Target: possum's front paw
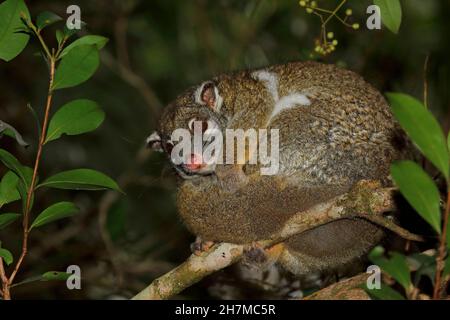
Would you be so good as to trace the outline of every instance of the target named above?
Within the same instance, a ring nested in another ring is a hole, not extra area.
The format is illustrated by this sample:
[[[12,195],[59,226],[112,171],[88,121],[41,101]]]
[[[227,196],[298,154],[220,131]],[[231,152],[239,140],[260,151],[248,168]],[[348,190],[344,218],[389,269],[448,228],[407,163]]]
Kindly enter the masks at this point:
[[[243,261],[245,265],[257,266],[262,268],[266,268],[274,264],[278,259],[284,249],[284,244],[280,243],[268,248],[263,248],[257,241],[249,247],[244,250],[244,257]]]
[[[216,242],[210,241],[204,241],[200,238],[202,237],[197,236],[195,242],[194,242],[190,245],[191,249],[191,252],[195,255],[199,256],[201,255],[205,252],[212,248],[215,243]]]

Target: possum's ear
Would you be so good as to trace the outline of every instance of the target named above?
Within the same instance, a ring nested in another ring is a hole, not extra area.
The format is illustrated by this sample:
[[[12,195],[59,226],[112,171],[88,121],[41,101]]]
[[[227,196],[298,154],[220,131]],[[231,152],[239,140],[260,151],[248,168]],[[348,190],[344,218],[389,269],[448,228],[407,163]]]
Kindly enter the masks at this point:
[[[160,135],[155,131],[146,139],[146,143],[148,147],[153,149],[154,151],[163,152],[162,143],[162,141]]]
[[[223,102],[223,98],[220,96],[219,91],[216,85],[212,81],[208,81],[201,84],[198,88],[195,93],[195,102],[202,105],[206,105],[214,111],[219,112]]]

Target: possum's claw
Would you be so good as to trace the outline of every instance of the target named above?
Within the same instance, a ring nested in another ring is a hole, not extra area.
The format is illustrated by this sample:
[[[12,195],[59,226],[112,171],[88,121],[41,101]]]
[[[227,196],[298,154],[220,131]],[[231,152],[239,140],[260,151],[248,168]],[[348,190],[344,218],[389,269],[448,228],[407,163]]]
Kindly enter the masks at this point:
[[[191,252],[195,255],[199,256],[203,254],[205,252],[212,248],[215,243],[216,242],[210,241],[203,241],[200,237],[196,237],[196,238],[195,242],[192,243],[190,247],[191,247]]]

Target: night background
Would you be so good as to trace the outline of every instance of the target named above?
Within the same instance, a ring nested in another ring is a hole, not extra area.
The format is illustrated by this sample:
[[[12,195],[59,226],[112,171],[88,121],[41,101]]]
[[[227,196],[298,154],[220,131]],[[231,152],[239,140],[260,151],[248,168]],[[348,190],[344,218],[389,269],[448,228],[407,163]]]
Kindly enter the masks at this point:
[[[103,172],[116,180],[125,194],[113,191],[90,192],[49,189],[38,190],[33,212],[39,212],[54,202],[69,198],[81,209],[79,214],[35,230],[30,237],[29,253],[18,276],[18,281],[52,270],[64,271],[71,264],[80,265],[82,272],[82,290],[67,290],[65,283],[60,281],[34,282],[12,288],[13,299],[128,299],[148,285],[152,280],[174,268],[190,255],[190,244],[196,239],[186,229],[177,215],[175,203],[176,176],[163,155],[153,152],[145,147],[145,139],[154,129],[164,107],[185,89],[221,73],[299,60],[314,60],[336,64],[356,72],[383,93],[390,91],[404,92],[423,102],[425,84],[428,106],[447,133],[450,124],[449,61],[450,2],[445,0],[401,0],[403,15],[399,34],[392,33],[383,26],[381,30],[366,29],[367,7],[372,1],[346,1],[341,12],[351,8],[350,24],[359,23],[360,29],[348,28],[334,18],[327,25],[327,31],[332,31],[338,43],[334,51],[326,55],[314,53],[315,43],[321,32],[320,18],[305,11],[296,0],[218,0],[168,1],[164,0],[88,1],[38,1],[26,1],[33,18],[41,11],[52,11],[65,19],[67,5],[76,4],[81,7],[81,18],[87,24],[78,35],[93,34],[108,37],[109,41],[100,53],[101,63],[93,78],[79,86],[55,93],[54,108],[76,98],[94,99],[106,113],[105,121],[97,130],[81,136],[66,136],[45,146],[40,171],[44,177],[69,168],[92,168]],[[23,163],[32,166],[37,142],[35,119],[26,106],[29,102],[41,119],[43,113],[48,83],[47,65],[36,54],[40,49],[37,40],[32,38],[25,51],[9,63],[0,60],[0,119],[16,128],[31,146],[23,148],[9,137],[0,138],[0,146],[13,154]],[[227,270],[211,276],[175,297],[184,299],[203,298],[225,298],[215,287],[219,281],[234,283],[232,272]],[[0,231],[1,244],[17,256],[21,245],[21,222],[17,221]],[[42,35],[49,45],[55,45],[56,24],[45,29]],[[3,213],[20,211],[20,201],[2,207]],[[413,231],[422,235],[430,232],[427,227],[409,222]],[[333,9],[341,1],[316,1],[323,8]],[[239,298],[253,298],[252,294],[240,293]],[[7,171],[0,167],[0,175]]]

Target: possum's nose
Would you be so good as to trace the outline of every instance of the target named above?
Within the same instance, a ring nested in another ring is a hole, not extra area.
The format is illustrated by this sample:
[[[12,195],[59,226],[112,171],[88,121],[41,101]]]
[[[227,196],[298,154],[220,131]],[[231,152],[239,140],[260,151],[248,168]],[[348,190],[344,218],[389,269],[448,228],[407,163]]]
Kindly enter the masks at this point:
[[[189,159],[185,165],[184,163],[184,167],[189,170],[193,171],[198,170],[205,166],[204,162],[203,164],[203,159],[201,155],[196,154],[192,153],[191,155],[190,153]]]

